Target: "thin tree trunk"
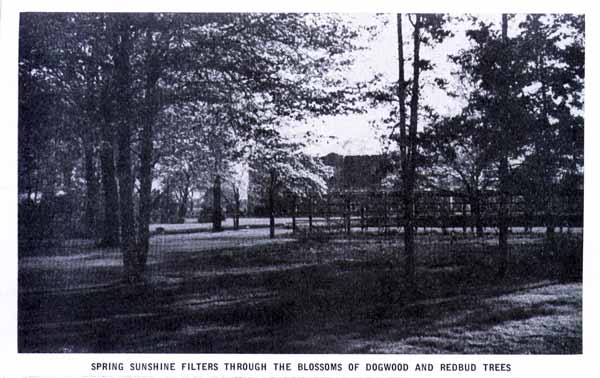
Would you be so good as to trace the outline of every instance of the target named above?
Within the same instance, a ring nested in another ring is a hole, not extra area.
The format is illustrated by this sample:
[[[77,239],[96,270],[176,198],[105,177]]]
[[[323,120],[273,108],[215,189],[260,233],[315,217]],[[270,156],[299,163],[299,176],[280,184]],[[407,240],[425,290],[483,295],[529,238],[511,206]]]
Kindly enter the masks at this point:
[[[85,234],[89,237],[95,238],[98,234],[97,224],[99,199],[98,197],[99,189],[98,176],[96,170],[96,152],[95,147],[99,144],[94,129],[97,121],[96,102],[93,95],[95,91],[92,78],[87,77],[87,91],[89,95],[86,102],[87,103],[86,110],[90,117],[88,127],[82,128],[81,140],[82,144],[84,165],[84,174],[86,185],[85,212],[84,219]]]
[[[403,38],[402,25],[402,14],[397,14],[398,62],[399,77],[398,84],[398,93],[400,122],[399,126],[400,134],[399,144],[400,154],[400,163],[404,213],[404,229],[405,255],[407,256],[406,271],[410,283],[414,282],[414,260],[410,257],[414,253],[413,232],[413,228],[410,208],[413,208],[409,197],[407,180],[408,176],[408,163],[407,148],[408,144],[406,132],[406,109],[405,105],[406,99],[406,85],[404,67]],[[368,207],[367,209],[367,225],[368,223]]]
[[[220,175],[216,175],[214,180],[213,191],[213,232],[218,232],[222,231],[222,220],[221,197],[221,179]]]
[[[397,24],[398,46],[398,66],[399,70],[398,93],[400,122],[399,125],[400,137],[399,141],[400,149],[400,153],[401,173],[404,180],[407,170],[407,151],[406,128],[406,109],[405,105],[406,99],[406,92],[404,66],[403,41],[402,26],[402,14],[397,14]]]
[[[188,208],[187,205],[187,200],[182,200],[182,201],[179,206],[178,211],[177,217],[178,222],[183,223],[185,223],[185,218],[187,215]]]
[[[415,229],[414,220],[415,202],[414,191],[417,147],[416,143],[418,119],[419,95],[420,59],[420,32],[421,24],[419,15],[415,15],[415,19],[413,35],[413,77],[410,107],[410,119],[408,143],[407,154],[407,166],[405,184],[405,215],[406,219],[405,228],[405,239],[406,271],[408,280],[410,285],[414,287],[416,282],[415,277],[415,254],[414,235]]]
[[[507,142],[505,136],[501,135],[500,150],[499,177],[500,181],[499,186],[500,191],[499,196],[499,219],[498,223],[499,233],[499,246],[500,260],[498,276],[504,278],[508,270],[509,255],[508,238],[508,183],[509,176],[508,167],[508,163]],[[506,86],[509,83],[503,83],[501,90],[501,99],[504,103],[503,115],[502,120],[504,124],[510,122],[506,114],[508,110],[508,91]],[[508,48],[508,42],[507,31],[508,27],[507,14],[502,14],[502,38],[505,48]],[[504,67],[504,70],[508,70],[508,67]]]
[[[524,222],[524,233],[528,233],[531,232],[531,228],[533,223],[534,216],[532,211],[528,210],[528,206],[526,205],[525,211]]]
[[[471,199],[472,215],[474,219],[474,223],[476,231],[476,237],[483,237],[484,231],[482,220],[481,207],[481,199],[479,193],[474,193]]]
[[[499,245],[500,255],[499,276],[502,277],[506,275],[508,268],[509,253],[508,242],[508,202],[507,187],[508,165],[508,160],[504,155],[500,162],[500,186],[499,220],[498,224],[499,232]]]
[[[98,184],[94,154],[94,146],[95,144],[85,138],[83,141],[84,157],[84,163],[86,187],[85,225],[86,233],[89,237],[95,237],[97,233],[98,194]]]
[[[233,187],[234,199],[234,213],[233,226],[234,230],[238,230],[239,228],[240,208],[240,196],[239,189],[235,186]]]
[[[365,208],[363,204],[361,204],[360,207],[360,224],[361,232],[364,232],[365,230]]]
[[[164,195],[163,202],[161,214],[161,223],[172,223],[171,204],[171,187],[169,179],[167,179],[165,186],[163,190],[163,197]]]
[[[100,159],[101,175],[104,198],[104,212],[102,245],[108,247],[117,247],[120,243],[120,236],[119,232],[120,228],[119,201],[117,185],[115,173],[116,173],[114,158],[114,154],[113,137],[109,120],[105,119],[101,128],[102,139],[100,149]],[[109,115],[105,113],[105,118]]]
[[[179,204],[178,215],[177,213],[178,219],[179,222],[185,223],[185,219],[188,213],[189,208],[188,204],[189,200],[189,188],[184,188],[184,190],[180,193],[181,195],[181,203]]]
[[[543,176],[544,188],[541,189],[547,194],[545,203],[546,209],[546,235],[549,240],[553,240],[555,233],[555,219],[553,205],[553,191],[552,178],[545,168],[543,171]],[[538,69],[540,72],[540,77],[542,97],[542,112],[544,124],[547,129],[551,127],[549,120],[548,113],[547,85],[545,75],[545,68],[543,60],[543,55],[541,52],[538,57]],[[549,140],[551,139],[550,130],[544,129],[542,132],[542,150],[544,164],[551,164],[550,162],[552,158],[549,146]]]
[[[309,233],[313,232],[312,231],[313,225],[313,197],[312,193],[309,193],[308,202],[308,213],[309,229]]]
[[[268,194],[268,199],[269,221],[269,235],[271,239],[275,237],[275,220],[274,207],[276,178],[276,174],[275,170],[271,169],[270,172],[270,176]]]

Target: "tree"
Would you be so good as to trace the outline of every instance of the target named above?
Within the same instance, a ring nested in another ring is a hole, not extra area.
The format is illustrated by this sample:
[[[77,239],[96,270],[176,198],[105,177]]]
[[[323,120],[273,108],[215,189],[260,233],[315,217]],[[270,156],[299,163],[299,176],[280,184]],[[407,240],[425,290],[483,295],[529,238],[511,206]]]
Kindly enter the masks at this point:
[[[438,192],[447,193],[466,198],[469,202],[478,236],[483,236],[483,227],[481,209],[484,193],[493,187],[495,183],[492,167],[493,162],[490,147],[493,142],[482,125],[469,119],[465,114],[452,117],[443,117],[432,123],[425,131],[422,139],[423,153],[427,162],[423,167],[423,174],[426,178],[428,186]]]
[[[520,26],[523,31],[518,37],[521,46],[522,58],[528,60],[526,83],[533,116],[531,130],[530,149],[524,158],[521,170],[526,172],[531,183],[524,185],[537,188],[535,196],[539,204],[538,208],[543,211],[548,237],[552,237],[556,223],[557,194],[562,175],[579,173],[582,160],[582,138],[583,122],[581,115],[583,104],[583,55],[583,16],[565,15],[549,15],[534,14],[526,16]]]
[[[286,195],[294,198],[311,197],[317,195],[323,195],[327,189],[326,179],[332,174],[331,170],[323,164],[319,158],[311,156],[303,152],[301,143],[293,143],[279,138],[269,141],[260,143],[254,147],[249,157],[250,166],[253,176],[253,190],[264,193],[264,198],[267,206],[270,222],[270,238],[275,237],[275,200],[278,195]]]
[[[382,120],[383,124],[389,126],[389,139],[397,144],[398,154],[390,154],[399,160],[396,165],[400,171],[398,182],[401,184],[403,202],[405,255],[406,259],[406,273],[409,281],[413,287],[415,283],[415,190],[418,184],[418,168],[422,161],[418,134],[419,128],[419,120],[423,115],[423,111],[428,109],[420,104],[420,91],[423,84],[421,77],[422,73],[434,69],[432,63],[421,56],[421,45],[432,46],[442,41],[452,33],[444,27],[448,20],[448,16],[437,14],[417,14],[407,15],[397,14],[396,21],[399,80],[392,84],[387,84],[382,88],[376,86],[380,83],[381,76],[377,75],[370,84],[374,87],[368,90],[365,97],[370,100],[373,106],[385,105],[389,110],[389,115]],[[411,31],[412,56],[406,57],[404,51],[404,34],[406,29],[403,25],[404,18],[408,20],[412,27]],[[412,77],[409,81],[406,77],[406,62],[412,59]]]
[[[142,129],[140,165],[140,210],[144,209],[149,197],[149,161],[152,133],[150,128],[154,119],[149,109],[158,110],[166,104],[147,106],[155,84],[166,94],[157,96],[167,102],[203,101],[212,104],[230,104],[232,98],[243,98],[267,105],[274,115],[282,117],[300,117],[302,113],[328,114],[340,107],[345,98],[342,91],[329,92],[327,85],[316,87],[309,81],[321,76],[321,83],[326,84],[327,72],[342,64],[348,64],[335,57],[353,46],[349,40],[357,34],[333,20],[326,22],[312,15],[269,15],[239,14],[209,15],[203,14],[195,17],[182,19],[172,15],[156,15],[149,21],[141,17],[134,17],[135,22],[130,24],[132,36],[146,36],[145,42],[133,45],[144,47],[146,52],[139,54],[146,67],[155,68],[158,72],[147,69],[143,78],[145,123]],[[142,274],[147,252],[147,223],[148,212],[140,212],[138,241],[137,262],[134,277]],[[174,38],[164,38],[167,42],[158,46],[160,30],[176,31]],[[151,64],[151,60],[157,56],[174,65]],[[182,29],[169,27],[160,28],[166,24],[184,25]],[[324,34],[312,32],[318,29],[332,31]],[[261,124],[245,124],[260,129]],[[191,21],[192,27],[182,21]],[[125,36],[121,36],[121,42],[126,41]],[[176,47],[172,48],[174,40]]]
[[[525,62],[520,57],[516,41],[508,38],[508,15],[503,15],[500,33],[491,24],[479,23],[478,28],[467,31],[467,36],[472,42],[470,48],[462,50],[458,56],[452,58],[460,67],[458,74],[459,79],[468,81],[473,89],[469,94],[465,113],[473,120],[481,125],[481,131],[486,134],[489,141],[487,153],[494,166],[497,196],[493,198],[497,211],[497,223],[499,231],[499,277],[504,276],[508,270],[509,251],[508,244],[509,204],[514,188],[511,170],[511,165],[519,161],[526,144],[529,120],[529,101],[523,92]]]
[[[414,219],[416,174],[418,157],[418,140],[417,135],[419,119],[420,76],[422,71],[432,68],[429,62],[421,58],[421,44],[432,44],[441,41],[451,33],[444,29],[445,16],[433,14],[416,14],[407,16],[413,28],[412,33],[412,44],[413,48],[412,61],[412,74],[409,109],[409,122],[406,126],[406,95],[407,91],[404,70],[405,61],[403,47],[402,15],[398,13],[397,18],[398,53],[399,78],[397,88],[398,109],[399,121],[395,122],[392,131],[392,137],[397,140],[400,154],[401,179],[404,204],[404,236],[406,263],[406,273],[409,281],[414,287],[415,281],[415,247],[414,242],[415,228]],[[399,128],[399,135],[394,135],[395,128]]]
[[[20,167],[27,182],[20,182],[20,191],[24,188],[29,193],[39,192],[40,180],[30,180],[35,168],[47,165],[43,169],[48,174],[54,171],[48,165],[55,165],[61,172],[62,190],[53,184],[42,191],[46,192],[47,199],[62,191],[75,202],[81,197],[85,206],[81,209],[84,234],[90,237],[96,236],[99,213],[99,186],[97,170],[98,137],[97,118],[100,62],[96,60],[96,40],[89,29],[99,21],[92,14],[80,18],[77,24],[71,15],[58,13],[47,17],[35,14],[24,14],[21,18],[20,51],[20,96],[19,125],[23,138],[19,144]],[[75,183],[81,179],[86,187],[81,191]],[[37,105],[33,105],[30,101],[49,106],[46,110]],[[74,208],[73,218],[77,219],[80,210]],[[45,132],[45,137],[36,141],[35,136]],[[49,96],[45,99],[38,97],[43,93]],[[57,181],[44,179],[48,183]],[[55,156],[50,157],[46,152]],[[65,152],[59,156],[60,151]]]
[[[334,15],[299,14],[172,14],[166,13],[116,14],[54,14],[47,17],[33,17],[22,25],[32,31],[38,28],[43,32],[22,33],[23,38],[32,38],[23,45],[23,77],[29,80],[40,72],[62,84],[60,93],[65,105],[55,109],[57,117],[70,120],[64,125],[74,125],[80,104],[88,109],[83,115],[92,132],[86,134],[84,157],[88,170],[89,198],[94,196],[94,184],[98,176],[93,170],[95,159],[99,159],[104,197],[106,225],[105,242],[113,245],[118,236],[108,231],[118,213],[125,274],[127,282],[137,282],[142,279],[147,258],[155,165],[158,161],[155,148],[160,134],[158,122],[169,108],[197,104],[218,110],[219,127],[243,136],[237,143],[244,144],[270,137],[270,127],[282,120],[300,120],[309,116],[338,114],[353,110],[356,93],[343,79],[342,71],[352,63],[346,53],[355,49],[361,29],[345,23],[341,17]],[[58,133],[54,128],[46,131],[59,143],[73,138],[73,129]],[[26,70],[28,56],[39,54],[41,62],[36,69]],[[31,117],[31,96],[22,103],[22,120]],[[50,83],[49,79],[27,81],[35,87],[28,95]],[[60,171],[69,172],[70,159],[64,159]],[[71,72],[78,80],[62,80]],[[64,43],[56,50],[53,41]],[[25,161],[30,151],[21,154]],[[51,84],[53,94],[58,86]]]
[[[171,106],[161,121],[167,127],[159,126],[158,166],[159,176],[167,177],[177,186],[181,201],[180,209],[187,207],[187,200],[191,197],[191,190],[205,191],[212,187],[213,194],[212,205],[213,231],[220,231],[222,218],[221,209],[221,182],[232,176],[231,168],[242,156],[245,147],[244,140],[249,139],[243,132],[243,127],[237,127],[240,121],[237,115],[241,116],[243,109],[234,112],[234,107],[240,104],[209,104],[201,102],[189,103]]]
[[[544,194],[558,177],[561,146],[574,146],[572,132],[567,143],[559,142],[562,129],[572,130],[573,126],[579,124],[576,110],[582,99],[580,90],[582,82],[582,46],[575,42],[575,50],[559,48],[562,43],[569,45],[569,39],[580,41],[579,37],[566,38],[561,42],[554,38],[552,30],[561,30],[560,26],[541,28],[538,16],[528,16],[523,26],[525,31],[514,38],[508,38],[508,15],[503,15],[499,31],[490,24],[479,23],[477,28],[467,31],[467,35],[473,43],[471,47],[462,51],[453,61],[460,65],[459,79],[470,81],[476,89],[470,92],[466,113],[480,124],[495,144],[489,149],[496,171],[500,260],[499,277],[504,276],[508,269],[509,252],[508,241],[509,203],[512,195],[527,193],[528,188],[535,188],[535,197],[548,198]],[[555,73],[548,67],[560,61],[558,57],[567,55],[577,57],[570,63],[558,64]],[[522,180],[524,176],[539,177],[539,184],[524,184]],[[551,122],[554,113],[566,121],[559,127],[560,122]],[[567,80],[559,79],[561,70],[571,79]],[[545,201],[546,213],[552,213],[551,207],[547,207],[550,201]],[[572,22],[576,25],[582,24],[575,18]],[[523,175],[524,170],[529,170],[530,174]],[[568,102],[572,102],[573,106],[564,106]],[[573,95],[556,95],[569,92]],[[573,52],[566,55],[565,50]],[[581,35],[576,31],[572,35]],[[549,58],[553,54],[557,59]]]

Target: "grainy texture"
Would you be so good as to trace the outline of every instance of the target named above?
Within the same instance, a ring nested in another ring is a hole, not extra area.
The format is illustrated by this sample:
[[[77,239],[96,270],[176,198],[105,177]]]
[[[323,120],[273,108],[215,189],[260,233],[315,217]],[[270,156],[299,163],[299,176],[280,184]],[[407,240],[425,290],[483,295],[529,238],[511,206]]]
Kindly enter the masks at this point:
[[[542,236],[512,237],[510,241],[515,255],[515,269],[502,281],[495,280],[491,266],[493,237],[454,239],[438,235],[422,235],[417,238],[417,296],[408,295],[395,251],[400,245],[394,240],[372,236],[299,243],[285,237],[268,240],[268,229],[246,230],[242,238],[210,233],[154,236],[151,240],[147,283],[134,287],[122,284],[120,256],[117,250],[78,247],[22,259],[19,278],[19,347],[21,352],[164,352],[316,353],[581,353],[581,283],[560,283],[562,267],[559,259],[542,255],[545,247]]]

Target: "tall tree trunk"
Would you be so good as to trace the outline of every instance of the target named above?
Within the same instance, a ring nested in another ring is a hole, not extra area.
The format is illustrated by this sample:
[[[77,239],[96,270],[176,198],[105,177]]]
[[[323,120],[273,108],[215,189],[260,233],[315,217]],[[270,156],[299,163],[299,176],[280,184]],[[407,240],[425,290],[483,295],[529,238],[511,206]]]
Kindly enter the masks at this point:
[[[508,188],[509,182],[507,140],[504,132],[502,132],[500,138],[499,186],[499,217],[498,221],[499,235],[499,246],[500,260],[498,276],[503,278],[508,270],[509,255],[508,238],[508,207],[509,197]],[[507,125],[510,121],[507,115],[509,106],[508,101],[509,92],[507,87],[508,83],[503,83],[500,92],[502,104],[502,111],[501,121],[503,126]],[[502,38],[505,48],[508,48],[508,40],[507,31],[508,27],[507,14],[502,14]],[[506,73],[510,67],[504,67]]]
[[[161,223],[172,223],[171,200],[171,187],[169,179],[166,180],[165,186],[163,190],[163,195],[161,217]]]
[[[217,174],[214,179],[213,192],[213,224],[212,229],[213,227],[213,232],[218,232],[222,231],[222,220],[221,197],[221,177]]]
[[[88,93],[85,110],[89,117],[88,125],[82,129],[81,139],[83,152],[84,174],[86,185],[85,212],[84,219],[85,234],[89,237],[95,238],[99,235],[97,226],[99,197],[99,185],[96,164],[96,147],[99,143],[95,130],[98,123],[97,119],[99,115],[96,110],[97,105],[103,106],[95,101],[95,96],[96,88],[92,77],[86,77],[87,87],[87,93]]]
[[[398,67],[399,71],[398,92],[400,123],[399,125],[400,137],[399,143],[400,151],[401,175],[404,213],[404,234],[406,265],[406,272],[408,280],[411,285],[415,283],[414,270],[414,236],[413,211],[412,190],[409,184],[409,171],[410,167],[408,151],[408,147],[410,143],[407,139],[406,126],[406,85],[404,67],[404,63],[402,21],[402,14],[397,14],[398,57]]]
[[[139,204],[138,223],[138,248],[137,252],[136,269],[142,275],[146,265],[149,246],[149,240],[150,234],[149,229],[152,206],[151,189],[152,185],[153,151],[153,128],[158,105],[157,83],[159,76],[160,64],[151,53],[151,33],[148,33],[147,40],[148,45],[147,47],[148,61],[146,65],[146,75],[144,113],[142,117],[143,123],[141,133],[140,174]],[[185,210],[186,203],[182,206]]]
[[[309,233],[311,233],[313,228],[313,196],[312,192],[310,192],[308,198],[308,213],[309,229]]]
[[[269,234],[270,238],[275,238],[275,212],[274,207],[275,197],[276,173],[274,169],[270,169],[270,175],[268,193],[268,200],[269,222]]]
[[[555,236],[556,228],[555,230],[556,225],[555,214],[554,216],[553,205],[554,200],[552,197],[552,193],[550,193],[548,199],[546,206],[547,207],[546,212],[546,236],[549,241],[553,240]]]
[[[419,105],[419,91],[420,65],[420,30],[421,26],[420,15],[416,14],[415,18],[413,36],[413,76],[410,109],[410,120],[407,151],[404,194],[405,198],[405,241],[406,269],[408,281],[411,286],[415,286],[415,247],[414,243],[415,233],[414,215],[415,207],[415,199],[414,194],[417,144],[418,109]]]
[[[406,99],[406,86],[404,68],[403,40],[402,27],[402,14],[397,14],[398,57],[399,79],[397,92],[399,103],[399,112],[400,118],[399,129],[400,135],[399,139],[400,155],[401,173],[403,181],[405,179],[407,171],[407,151],[406,128],[406,109],[405,105]]]
[[[119,203],[114,156],[114,144],[112,127],[109,114],[109,110],[105,108],[103,122],[101,128],[101,135],[102,139],[100,147],[100,158],[101,176],[104,198],[104,212],[102,245],[108,247],[117,247],[120,243],[120,224]]]
[[[100,245],[110,247],[119,246],[119,204],[115,173],[114,158],[114,131],[112,127],[111,112],[110,75],[100,75],[101,67],[92,67],[87,78],[87,90],[90,95],[87,98],[87,109],[92,126],[91,132],[87,132],[82,139],[84,146],[86,180],[88,188],[86,207],[86,221],[89,234],[96,238],[100,238]],[[92,44],[91,49],[92,59],[97,59],[98,50],[97,39]],[[103,218],[101,223],[100,216],[100,203],[103,203]],[[98,21],[104,26],[106,21],[101,17]],[[99,173],[97,164],[99,159]],[[104,200],[100,201],[102,195]],[[93,226],[93,231],[89,228]]]
[[[138,265],[136,260],[136,239],[134,217],[132,164],[131,153],[131,122],[133,118],[131,114],[131,76],[130,57],[132,46],[129,33],[130,24],[128,15],[122,14],[119,18],[119,31],[116,43],[116,52],[114,60],[116,88],[117,114],[117,137],[118,153],[117,168],[119,183],[121,233],[123,257],[126,279],[130,282],[137,282],[140,277],[136,269]]]
[[[508,239],[508,199],[507,188],[508,166],[508,160],[504,155],[500,161],[500,174],[499,213],[499,220],[498,224],[499,232],[499,249],[500,253],[499,276],[503,278],[506,274],[508,269],[509,254]]]
[[[552,173],[549,169],[552,165],[552,153],[549,145],[552,139],[551,125],[549,120],[548,109],[548,103],[546,75],[545,76],[544,54],[540,51],[538,55],[538,65],[539,79],[541,84],[542,106],[542,113],[544,129],[543,128],[541,137],[542,143],[542,162],[543,182],[544,184],[542,189],[545,194],[546,217],[546,234],[548,239],[551,240],[554,238],[555,230],[555,224],[553,192]]]
[[[151,212],[151,195],[152,173],[152,126],[154,119],[152,116],[147,116],[142,128],[141,143],[140,170],[139,208],[138,221],[138,238],[137,265],[136,269],[140,274],[144,273],[149,246],[149,228]]]
[[[89,237],[93,237],[97,236],[97,224],[98,202],[98,183],[94,153],[94,143],[86,138],[83,139],[84,158],[84,165],[86,186],[85,225],[86,233]]]

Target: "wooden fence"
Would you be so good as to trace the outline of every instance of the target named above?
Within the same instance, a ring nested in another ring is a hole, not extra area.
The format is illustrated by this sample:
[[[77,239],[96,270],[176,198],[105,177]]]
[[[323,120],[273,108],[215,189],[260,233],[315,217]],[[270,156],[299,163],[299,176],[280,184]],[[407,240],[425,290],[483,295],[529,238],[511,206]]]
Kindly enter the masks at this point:
[[[332,192],[322,197],[312,196],[291,201],[295,206],[287,211],[287,216],[308,218],[308,229],[324,224],[331,229],[342,229],[349,233],[352,229],[359,228],[364,231],[373,228],[385,230],[402,227],[404,222],[404,206],[402,192],[378,190],[376,191],[344,191]],[[499,196],[496,192],[481,193],[478,198],[431,192],[416,193],[414,206],[415,214],[415,223],[416,227],[447,228],[455,228],[496,227],[498,222]],[[509,206],[509,226],[526,228],[543,226],[566,227],[581,227],[583,223],[583,192],[576,192],[563,195],[554,195],[545,202],[530,200],[521,195],[511,195]]]

